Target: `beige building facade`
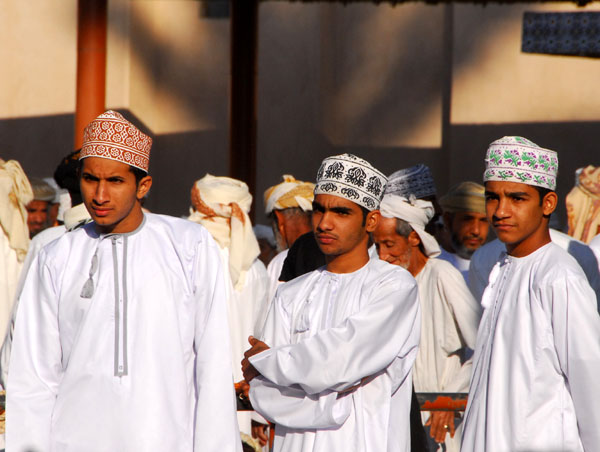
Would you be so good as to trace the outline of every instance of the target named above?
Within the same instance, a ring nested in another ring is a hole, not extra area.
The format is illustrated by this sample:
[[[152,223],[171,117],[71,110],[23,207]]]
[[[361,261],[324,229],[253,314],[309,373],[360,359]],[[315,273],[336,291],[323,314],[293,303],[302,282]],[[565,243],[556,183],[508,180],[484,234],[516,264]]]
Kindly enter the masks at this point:
[[[575,168],[600,162],[600,97],[597,93],[600,76],[600,59],[521,53],[523,14],[527,11],[600,11],[600,1],[580,7],[568,2],[501,4],[450,3],[433,5],[415,2],[396,4],[264,1],[259,5],[258,76],[257,187],[256,220],[264,222],[262,192],[288,172],[302,179],[313,179],[321,159],[333,153],[351,152],[369,160],[386,173],[421,162],[431,166],[440,193],[461,180],[480,180],[483,172],[483,156],[488,143],[504,135],[521,135],[559,152],[560,166],[558,192],[562,200],[573,184]],[[229,167],[230,20],[226,17],[210,17],[203,2],[187,0],[109,0],[107,54],[106,107],[120,110],[155,138],[150,170],[156,181],[147,204],[154,212],[187,215],[190,187],[205,174],[226,175]],[[77,0],[0,0],[0,158],[20,160],[29,175],[39,177],[51,175],[62,156],[73,150],[76,68]]]

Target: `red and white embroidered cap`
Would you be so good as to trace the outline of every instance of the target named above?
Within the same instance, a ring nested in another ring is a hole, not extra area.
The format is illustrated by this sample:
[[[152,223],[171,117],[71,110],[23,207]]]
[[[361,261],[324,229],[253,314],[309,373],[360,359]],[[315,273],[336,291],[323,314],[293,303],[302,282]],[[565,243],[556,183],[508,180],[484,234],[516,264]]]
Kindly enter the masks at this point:
[[[152,139],[141,131],[119,113],[109,109],[92,121],[84,130],[83,144],[80,154],[80,160],[87,157],[97,157],[110,159],[124,163],[148,172],[150,151],[152,143]]]

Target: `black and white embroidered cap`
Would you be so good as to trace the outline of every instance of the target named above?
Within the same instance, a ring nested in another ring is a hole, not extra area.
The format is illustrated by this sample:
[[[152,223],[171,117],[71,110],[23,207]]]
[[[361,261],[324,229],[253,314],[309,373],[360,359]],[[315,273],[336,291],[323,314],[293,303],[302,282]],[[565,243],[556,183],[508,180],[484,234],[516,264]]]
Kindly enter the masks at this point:
[[[392,194],[408,198],[413,194],[417,199],[421,199],[436,195],[436,190],[431,171],[425,164],[418,164],[417,165],[397,171],[390,175],[388,179],[388,183],[385,189],[385,194]]]
[[[371,211],[379,208],[387,180],[384,174],[373,167],[370,163],[351,154],[342,154],[324,159],[317,173],[316,184],[314,192],[315,196],[319,194],[329,194],[345,198]]]

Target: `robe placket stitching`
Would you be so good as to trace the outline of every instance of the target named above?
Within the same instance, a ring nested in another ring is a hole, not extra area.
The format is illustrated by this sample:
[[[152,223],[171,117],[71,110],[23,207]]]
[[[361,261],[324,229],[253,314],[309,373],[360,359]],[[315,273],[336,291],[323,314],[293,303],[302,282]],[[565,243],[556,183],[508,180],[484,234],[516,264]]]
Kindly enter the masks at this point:
[[[126,278],[127,238],[117,235],[110,237],[112,246],[115,299],[115,339],[114,362],[114,375],[120,377],[127,375],[128,371],[127,364],[127,308],[126,285]],[[123,240],[124,244],[123,249],[122,272],[122,286],[119,283],[118,251],[117,246],[119,240]]]

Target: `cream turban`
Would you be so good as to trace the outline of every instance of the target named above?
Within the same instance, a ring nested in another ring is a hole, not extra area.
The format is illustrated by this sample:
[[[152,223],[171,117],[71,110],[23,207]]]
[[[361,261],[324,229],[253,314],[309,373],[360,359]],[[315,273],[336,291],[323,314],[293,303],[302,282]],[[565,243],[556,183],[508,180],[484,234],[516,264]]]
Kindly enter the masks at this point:
[[[437,257],[440,253],[440,248],[435,238],[425,231],[425,227],[434,215],[435,211],[432,203],[428,201],[417,199],[413,195],[409,200],[405,197],[391,194],[385,194],[380,206],[380,211],[382,216],[388,218],[396,218],[407,222],[419,236],[424,248],[425,254],[429,257]]]
[[[568,219],[568,234],[575,238],[588,244],[594,236],[600,233],[600,167],[595,167],[590,165],[585,168],[579,173],[577,184],[569,193],[566,198],[567,213]]]
[[[284,182],[269,188],[264,192],[265,209],[265,213],[268,214],[275,210],[280,210],[288,208],[301,208],[304,212],[312,211],[312,202],[314,198],[314,184],[310,182],[305,182],[297,180],[292,175],[283,175]]]
[[[6,162],[0,159],[0,198],[5,201],[0,203],[0,224],[9,241],[9,246],[15,250],[19,262],[23,262],[27,252],[29,244],[29,231],[27,223],[27,216],[26,205],[33,200],[33,191],[29,181],[19,163],[13,159]]]
[[[474,182],[466,181],[459,184],[451,188],[447,194],[440,198],[439,203],[445,212],[475,212],[483,214],[486,214],[485,203],[485,187]]]
[[[201,224],[208,229],[221,248],[229,248],[229,271],[233,285],[236,290],[242,290],[245,279],[245,272],[249,270],[260,252],[259,246],[252,229],[252,225],[248,214],[252,201],[252,197],[245,183],[228,177],[216,177],[208,174],[195,183],[192,189],[191,196],[192,209],[190,209],[190,220]]]

